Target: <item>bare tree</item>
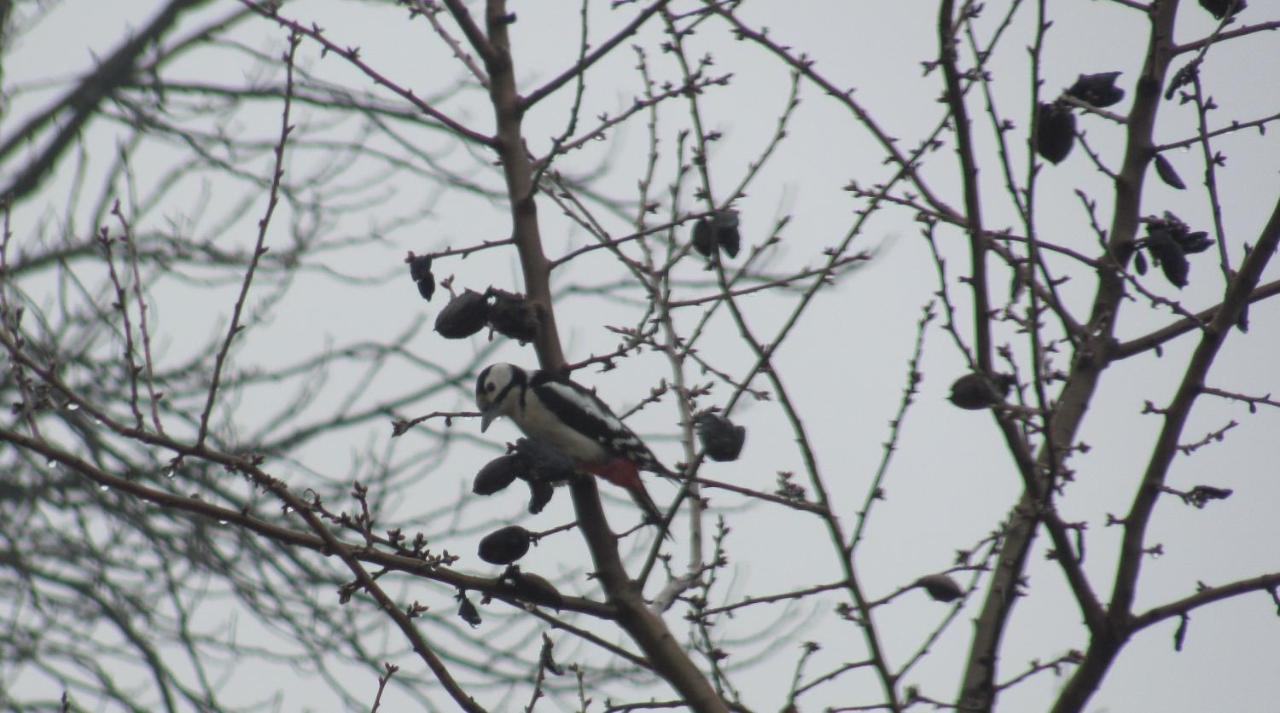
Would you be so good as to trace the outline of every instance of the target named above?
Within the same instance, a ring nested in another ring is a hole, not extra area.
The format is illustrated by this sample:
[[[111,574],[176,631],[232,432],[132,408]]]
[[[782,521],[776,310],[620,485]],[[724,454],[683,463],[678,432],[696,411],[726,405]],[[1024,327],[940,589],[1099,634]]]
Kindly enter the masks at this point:
[[[1250,436],[1275,427],[1277,405],[1261,371],[1212,371],[1234,345],[1274,339],[1269,262],[1280,239],[1280,193],[1260,194],[1275,97],[1240,96],[1232,53],[1263,54],[1280,22],[1239,0],[1094,3],[1077,11],[1104,38],[1122,38],[1131,62],[1069,44],[1046,2],[939,3],[928,22],[909,9],[853,9],[860,41],[837,46],[881,61],[837,66],[822,55],[816,9],[769,21],[763,3],[657,1],[546,7],[439,0],[335,4],[170,0],[73,80],[50,85],[12,63],[65,6],[10,2],[0,12],[6,98],[0,142],[5,225],[0,254],[0,342],[6,355],[0,523],[3,562],[0,703],[14,709],[253,710],[337,700],[342,708],[688,710],[995,710],[1003,697],[1062,712],[1085,710],[1132,644],[1167,623],[1181,651],[1192,615],[1221,602],[1280,596],[1280,573],[1257,564],[1224,581],[1198,569],[1251,540],[1212,541],[1222,520],[1269,512],[1276,492],[1252,478]],[[584,473],[544,480],[548,464],[473,428],[476,374],[499,359],[591,384],[668,462],[672,476],[651,486],[668,516],[652,527]],[[914,486],[912,471],[982,418],[988,424],[976,463],[949,457],[951,485]],[[764,204],[786,182],[843,205],[813,221]],[[947,488],[974,496],[949,518],[967,539],[923,537]],[[853,296],[858,285],[902,264],[914,298]],[[1212,545],[1165,548],[1157,514]],[[1183,568],[1178,584],[1151,575],[1154,556]],[[1130,395],[1131,365],[1163,380]],[[1057,621],[1015,619],[1019,599]],[[519,475],[529,482],[529,503],[503,489]],[[740,564],[773,574],[739,585]],[[1249,487],[1253,508],[1228,513]],[[875,44],[895,32],[902,53]]]

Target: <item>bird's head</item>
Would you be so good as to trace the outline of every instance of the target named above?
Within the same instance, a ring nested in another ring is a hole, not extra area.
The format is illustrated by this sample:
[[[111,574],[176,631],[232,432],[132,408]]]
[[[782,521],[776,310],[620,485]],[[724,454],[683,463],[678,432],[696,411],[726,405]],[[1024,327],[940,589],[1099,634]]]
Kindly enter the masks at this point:
[[[476,386],[476,404],[481,412],[481,431],[486,431],[492,421],[501,416],[512,414],[527,384],[527,374],[523,369],[508,363],[496,363],[488,366],[478,375]]]

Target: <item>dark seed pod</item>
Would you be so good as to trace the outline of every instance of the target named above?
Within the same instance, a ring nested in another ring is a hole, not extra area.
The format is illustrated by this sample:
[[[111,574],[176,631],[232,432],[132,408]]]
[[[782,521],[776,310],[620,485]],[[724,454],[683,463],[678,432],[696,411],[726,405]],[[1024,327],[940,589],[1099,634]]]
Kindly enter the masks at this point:
[[[1075,117],[1068,106],[1056,103],[1040,103],[1038,111],[1036,139],[1036,150],[1040,156],[1056,165],[1066,158],[1073,146],[1075,138]]]
[[[522,477],[531,482],[540,482],[554,485],[570,482],[576,471],[574,461],[558,449],[540,440],[521,437],[515,444],[516,453],[523,457],[527,467]]]
[[[550,483],[542,481],[531,481],[528,483],[530,490],[530,500],[528,506],[528,512],[531,514],[538,514],[550,501],[554,493],[554,486]]]
[[[460,602],[458,612],[458,616],[465,622],[473,628],[477,627],[483,622],[476,607],[465,594],[460,593],[457,597]]]
[[[1201,63],[1197,60],[1192,60],[1175,72],[1164,95],[1165,100],[1172,99],[1180,87],[1192,83],[1198,74],[1198,69]]]
[[[418,280],[416,284],[420,295],[429,302],[436,288],[434,276],[428,272],[424,279]]]
[[[1159,263],[1162,271],[1169,282],[1180,289],[1188,285],[1189,275],[1189,262],[1181,250],[1169,250],[1160,258]]]
[[[730,257],[736,257],[740,249],[741,241],[739,230],[739,214],[737,210],[718,210],[713,216],[712,220],[717,246]]]
[[[432,276],[431,270],[432,260],[431,256],[414,256],[410,252],[410,257],[406,259],[409,264],[411,277],[416,283]]]
[[[1195,485],[1184,497],[1185,501],[1197,508],[1203,508],[1209,501],[1216,500],[1224,500],[1232,496],[1234,490],[1206,485]]]
[[[1214,242],[1205,231],[1191,232],[1188,226],[1175,215],[1167,211],[1162,218],[1146,218],[1147,234],[1140,244],[1160,267],[1169,282],[1180,288],[1187,284],[1189,273],[1189,263],[1186,256],[1207,250]]]
[[[1115,86],[1116,79],[1120,76],[1121,72],[1106,72],[1093,74],[1081,74],[1076,81],[1065,93],[1098,108],[1108,107],[1117,103],[1122,100],[1125,94],[1124,90]]]
[[[707,412],[695,417],[694,422],[699,438],[708,457],[713,460],[722,462],[735,460],[739,457],[745,441],[745,427],[735,425],[726,418],[718,414]]]
[[[949,399],[957,407],[969,410],[978,410],[990,407],[1003,402],[1013,384],[1013,379],[1010,375],[999,374],[994,380],[979,372],[971,372],[953,382]]]
[[[708,219],[704,218],[698,220],[695,224],[692,233],[692,245],[697,252],[705,257],[710,257],[712,253],[716,248],[716,242],[711,222]]]
[[[1225,17],[1233,17],[1247,7],[1247,0],[1200,0],[1200,5],[1209,12],[1217,19],[1221,20]]]
[[[511,293],[501,290],[490,288],[486,294],[493,300],[488,312],[488,322],[495,331],[523,344],[534,340],[538,334],[540,323],[536,308],[521,295]]]
[[[698,253],[709,258],[715,252],[722,251],[730,257],[736,257],[740,249],[741,241],[739,230],[739,213],[735,209],[715,210],[708,218],[699,219],[693,228],[692,245]]]
[[[536,574],[524,573],[517,567],[513,566],[505,573],[503,578],[511,587],[516,595],[533,603],[554,608],[560,610],[563,605],[563,597],[553,585],[546,579]]]
[[[488,314],[488,304],[484,296],[471,290],[467,290],[452,299],[438,315],[435,321],[435,331],[445,338],[454,339],[466,338],[479,332],[485,325]]]
[[[520,526],[507,526],[485,536],[479,543],[478,552],[480,558],[489,563],[502,565],[509,564],[518,560],[528,552],[531,540],[531,533]]]
[[[1185,224],[1172,215],[1167,215],[1165,220],[1149,221],[1147,236],[1142,242],[1151,258],[1159,265],[1167,280],[1176,287],[1183,288],[1188,283],[1189,263],[1178,238],[1185,234],[1187,230]]]
[[[428,256],[414,256],[411,251],[405,261],[409,264],[411,278],[417,285],[419,293],[425,300],[429,301],[434,293],[436,285],[434,276],[431,271],[432,258]]]
[[[473,483],[473,493],[480,495],[490,495],[505,489],[519,476],[527,471],[528,467],[524,457],[519,454],[510,454],[493,459],[478,472]]]
[[[1155,159],[1155,165],[1157,174],[1163,182],[1172,187],[1179,190],[1184,190],[1186,186],[1169,161],[1162,155],[1158,154]]]
[[[1187,233],[1179,235],[1175,235],[1175,239],[1179,244],[1185,254],[1194,254],[1202,252],[1206,250],[1214,244],[1214,242],[1205,231],[1198,231],[1193,233]]]
[[[963,596],[963,588],[952,578],[945,574],[934,574],[921,577],[916,581],[916,585],[922,587],[933,600],[944,602],[951,602]]]
[[[1145,275],[1148,268],[1147,260],[1142,252],[1138,252],[1134,258],[1134,263],[1135,269],[1139,275]]]

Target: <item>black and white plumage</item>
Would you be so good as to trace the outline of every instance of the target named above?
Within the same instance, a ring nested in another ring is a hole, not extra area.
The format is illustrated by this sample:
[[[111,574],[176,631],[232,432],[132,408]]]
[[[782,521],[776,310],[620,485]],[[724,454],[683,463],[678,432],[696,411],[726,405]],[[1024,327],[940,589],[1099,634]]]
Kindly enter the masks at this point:
[[[661,513],[647,493],[638,475],[641,470],[672,476],[637,435],[629,428],[591,391],[565,377],[540,370],[528,372],[512,364],[498,363],[486,367],[479,375],[476,386],[476,402],[482,413],[481,431],[485,430],[499,416],[508,416],[528,436],[551,445],[573,459],[580,469],[592,473],[626,489],[650,519],[661,523]]]

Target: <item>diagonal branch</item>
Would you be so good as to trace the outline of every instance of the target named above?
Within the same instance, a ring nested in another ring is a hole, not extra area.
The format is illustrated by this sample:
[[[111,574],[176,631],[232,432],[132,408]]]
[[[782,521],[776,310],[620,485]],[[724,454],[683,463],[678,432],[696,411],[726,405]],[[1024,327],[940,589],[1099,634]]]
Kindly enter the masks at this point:
[[[182,13],[208,1],[206,0],[171,0],[143,30],[111,54],[96,70],[85,76],[73,90],[19,127],[0,147],[0,163],[17,149],[30,143],[37,133],[56,120],[58,128],[52,139],[36,157],[15,173],[15,177],[0,190],[0,195],[15,202],[25,197],[37,188],[77,137],[101,104],[118,89],[130,83],[141,58],[148,48],[174,26]],[[58,120],[69,112],[69,117]]]
[[[1094,636],[1080,666],[1068,682],[1052,713],[1078,713],[1097,689],[1111,664],[1135,629],[1131,608],[1136,597],[1138,577],[1145,554],[1143,550],[1147,528],[1170,466],[1178,452],[1178,441],[1196,399],[1202,391],[1206,376],[1226,339],[1280,243],[1280,202],[1278,202],[1256,245],[1246,258],[1213,319],[1204,329],[1200,340],[1188,363],[1185,373],[1171,404],[1163,413],[1164,422],[1131,508],[1123,521],[1124,531],[1116,577],[1109,606],[1109,617],[1113,627],[1109,636]]]
[[[534,169],[522,135],[523,106],[517,90],[509,33],[510,16],[504,0],[487,0],[485,18],[491,52],[482,53],[490,79],[489,94],[494,111],[497,130],[493,143],[506,179],[513,226],[513,238],[520,258],[526,297],[539,313],[540,323],[535,346],[542,369],[560,371],[566,364],[556,326],[550,287],[551,264],[542,247],[535,197]],[[579,478],[570,486],[578,522],[593,559],[596,574],[617,614],[616,621],[640,647],[654,668],[684,699],[684,703],[693,711],[722,713],[728,709],[667,627],[662,618],[646,606],[640,589],[626,571],[619,554],[617,537],[608,528],[594,478]],[[468,17],[458,1],[447,0],[446,5],[466,32]]]
[[[1199,330],[1205,324],[1214,320],[1223,305],[1219,304],[1195,314],[1193,318],[1185,318],[1142,336],[1117,344],[1110,349],[1109,359],[1116,360],[1125,359],[1159,347],[1164,344],[1187,333]],[[1249,303],[1257,302],[1280,294],[1280,279],[1257,286],[1249,295],[1247,299]]]
[[[289,123],[291,106],[294,71],[294,57],[301,38],[301,33],[292,30],[289,40],[289,48],[285,57],[287,75],[279,140],[274,149],[275,158],[265,213],[258,223],[258,233],[253,252],[243,278],[240,291],[233,309],[232,319],[222,345],[217,354],[205,405],[200,418],[197,444],[203,444],[207,435],[209,421],[216,398],[223,368],[233,340],[242,329],[240,319],[255,272],[261,258],[268,251],[264,244],[269,225],[279,200],[280,186],[284,171],[283,164],[286,145],[293,128]]]
[[[624,40],[630,37],[651,17],[666,6],[670,0],[657,0],[641,12],[629,23],[600,45],[593,51],[587,54],[576,63],[525,97],[520,104],[520,112],[526,111],[569,81],[584,75],[587,69],[609,53]]]

